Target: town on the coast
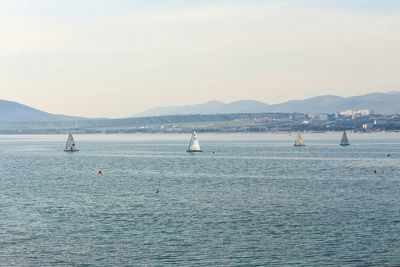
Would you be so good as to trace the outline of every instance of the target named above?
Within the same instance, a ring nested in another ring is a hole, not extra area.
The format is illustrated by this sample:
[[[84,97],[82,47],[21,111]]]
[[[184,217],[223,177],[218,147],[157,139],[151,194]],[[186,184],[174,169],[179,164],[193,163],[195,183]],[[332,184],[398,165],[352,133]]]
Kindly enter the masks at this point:
[[[199,132],[278,132],[301,131],[317,132],[340,131],[346,130],[350,131],[359,132],[400,131],[400,114],[385,115],[377,114],[371,109],[366,109],[362,110],[344,110],[333,114],[319,113],[246,113],[224,114],[170,115],[164,116],[142,117],[138,117],[119,119],[79,119],[70,121],[56,122],[4,122],[0,123],[0,134],[63,134],[71,129],[74,133],[89,134],[144,133],[187,133],[192,132],[194,128]]]

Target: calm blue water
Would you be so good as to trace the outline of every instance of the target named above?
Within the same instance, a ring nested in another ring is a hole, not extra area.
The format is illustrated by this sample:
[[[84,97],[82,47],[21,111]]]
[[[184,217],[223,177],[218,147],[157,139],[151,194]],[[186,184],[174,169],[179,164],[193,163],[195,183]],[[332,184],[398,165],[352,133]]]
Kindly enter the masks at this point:
[[[205,153],[193,155],[185,152],[190,135],[75,135],[80,152],[71,154],[62,152],[66,136],[0,136],[0,266],[258,266],[318,266],[322,265],[343,266],[376,266],[400,264],[400,134],[349,134],[351,147],[339,147],[340,133],[304,134],[306,147],[293,147],[294,136],[286,134],[238,134],[218,135],[200,134],[199,138]],[[98,169],[103,169],[104,175],[95,174]]]

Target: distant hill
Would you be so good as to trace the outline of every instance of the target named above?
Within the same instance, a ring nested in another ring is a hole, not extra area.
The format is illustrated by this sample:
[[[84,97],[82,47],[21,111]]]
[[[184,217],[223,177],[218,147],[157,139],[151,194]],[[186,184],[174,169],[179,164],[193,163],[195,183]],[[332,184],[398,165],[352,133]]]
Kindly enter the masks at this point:
[[[285,112],[289,113],[294,112],[329,113],[333,113],[349,109],[357,110],[373,108],[377,113],[386,114],[400,114],[400,92],[395,91],[387,93],[371,93],[366,95],[350,97],[342,97],[331,95],[326,95],[314,97],[302,100],[294,100],[279,104],[269,105],[260,101],[248,100],[243,100],[227,104],[217,101],[213,101],[202,104],[181,106],[161,107],[151,109],[137,115],[137,117],[173,115],[202,114],[220,114],[243,113]]]
[[[83,118],[62,115],[52,114],[24,105],[15,102],[3,100],[0,100],[0,122],[6,123],[9,122],[58,122],[75,121]]]
[[[135,116],[138,117],[159,116],[162,115],[176,115],[199,114],[219,114],[242,113],[259,113],[264,112],[269,105],[259,101],[249,100],[243,100],[234,102],[227,104],[217,101],[213,101],[207,102],[203,104],[193,105],[178,106],[164,107],[159,107],[150,109]]]
[[[328,95],[314,97],[302,100],[294,100],[279,104],[269,105],[260,101],[250,100],[242,100],[226,104],[218,101],[213,101],[202,104],[195,105],[177,106],[153,108],[135,116],[136,117],[147,117],[177,115],[191,115],[228,114],[251,113],[303,113],[307,112],[316,113],[333,113],[349,109],[357,110],[373,108],[377,113],[384,114],[400,114],[400,92],[390,92],[388,93],[371,93],[366,95],[343,98],[338,96]],[[25,105],[10,101],[0,100],[0,123],[25,122],[70,122],[90,119],[48,113]],[[93,121],[99,121],[94,118]]]
[[[336,96],[319,96],[302,100],[296,100],[270,106],[270,112],[296,112],[329,113],[333,113],[349,109],[356,110],[372,108],[372,109],[381,114],[400,114],[400,92],[390,92],[388,93],[371,93],[366,95],[349,97],[345,98]]]

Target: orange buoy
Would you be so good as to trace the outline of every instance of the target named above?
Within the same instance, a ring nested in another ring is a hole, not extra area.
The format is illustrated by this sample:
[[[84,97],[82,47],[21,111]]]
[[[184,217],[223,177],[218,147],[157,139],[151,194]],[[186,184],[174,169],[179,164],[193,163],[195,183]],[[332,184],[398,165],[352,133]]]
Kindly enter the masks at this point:
[[[101,175],[101,174],[105,173],[101,170],[97,170],[97,174]]]

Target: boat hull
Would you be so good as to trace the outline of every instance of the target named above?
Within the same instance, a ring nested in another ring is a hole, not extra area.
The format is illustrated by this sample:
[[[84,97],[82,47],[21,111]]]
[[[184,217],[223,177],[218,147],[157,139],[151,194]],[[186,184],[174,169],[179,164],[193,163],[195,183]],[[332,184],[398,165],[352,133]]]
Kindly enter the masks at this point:
[[[187,150],[187,152],[192,153],[198,153],[203,151],[200,150]]]
[[[65,149],[64,152],[77,152],[80,150],[75,149],[77,150],[69,150]]]
[[[300,147],[304,147],[306,145],[295,145],[293,146]]]
[[[351,144],[340,144],[340,146],[349,146]]]

